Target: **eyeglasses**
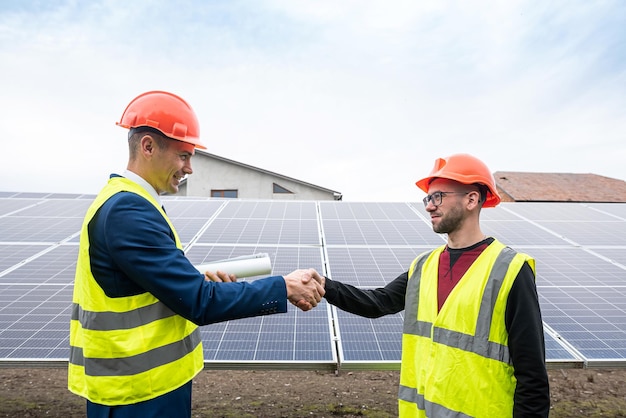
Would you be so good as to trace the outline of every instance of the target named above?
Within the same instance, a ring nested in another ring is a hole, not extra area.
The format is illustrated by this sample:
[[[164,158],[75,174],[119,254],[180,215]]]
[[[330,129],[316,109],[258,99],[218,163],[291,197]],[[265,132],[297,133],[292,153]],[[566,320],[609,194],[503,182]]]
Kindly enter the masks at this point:
[[[432,202],[434,206],[438,206],[442,204],[443,197],[449,194],[460,194],[465,195],[471,193],[469,192],[454,192],[438,191],[433,193],[426,196],[423,200],[424,206],[427,207],[429,202]]]

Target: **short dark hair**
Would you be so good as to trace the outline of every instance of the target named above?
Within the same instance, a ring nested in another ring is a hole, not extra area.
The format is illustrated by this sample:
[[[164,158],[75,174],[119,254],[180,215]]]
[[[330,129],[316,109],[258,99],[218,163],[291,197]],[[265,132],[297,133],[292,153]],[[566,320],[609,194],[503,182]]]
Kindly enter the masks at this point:
[[[489,193],[489,188],[483,184],[481,183],[475,183],[473,184],[477,187],[480,194],[480,202],[483,203],[486,201],[488,193]]]
[[[166,149],[169,145],[169,138],[164,135],[156,129],[149,127],[130,128],[128,141],[129,143],[129,155],[130,159],[136,159],[140,140],[144,135],[149,134],[153,138],[156,145],[159,149]]]
[[[157,129],[149,126],[138,126],[140,127],[130,128],[128,134],[128,139],[130,139],[133,135],[138,134],[143,134],[148,133],[155,134],[160,136],[167,137],[167,136]]]

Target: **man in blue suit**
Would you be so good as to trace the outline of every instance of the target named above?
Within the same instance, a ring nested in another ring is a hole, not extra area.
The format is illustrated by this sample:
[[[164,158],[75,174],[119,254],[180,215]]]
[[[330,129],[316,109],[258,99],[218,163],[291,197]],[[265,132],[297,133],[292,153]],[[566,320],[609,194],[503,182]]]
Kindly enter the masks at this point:
[[[313,269],[295,271],[285,276],[275,276],[251,282],[233,282],[234,277],[223,272],[200,274],[184,255],[180,240],[160,201],[160,194],[176,192],[182,179],[192,173],[191,160],[196,148],[205,148],[199,140],[199,127],[194,111],[182,98],[168,92],[152,91],[138,96],[126,108],[118,125],[129,129],[129,159],[127,170],[121,175],[113,175],[88,209],[82,228],[75,280],[71,323],[68,386],[71,391],[87,399],[87,417],[191,417],[192,378],[205,366],[198,326],[233,319],[287,312],[288,301],[308,310],[316,306],[324,294],[320,275]]]

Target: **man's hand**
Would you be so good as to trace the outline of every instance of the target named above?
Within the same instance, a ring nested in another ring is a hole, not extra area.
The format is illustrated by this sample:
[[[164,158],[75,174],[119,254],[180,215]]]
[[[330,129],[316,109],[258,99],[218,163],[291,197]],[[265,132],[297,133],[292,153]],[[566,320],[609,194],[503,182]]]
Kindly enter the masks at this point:
[[[218,271],[214,273],[209,271],[205,271],[204,276],[205,274],[205,280],[207,281],[220,282],[235,282],[237,281],[237,277],[233,274],[228,274],[224,272],[220,271]]]
[[[325,277],[318,274],[317,276],[303,276],[302,281],[304,284],[308,284],[312,280],[317,281],[324,290],[325,288]],[[302,299],[293,303],[297,307],[304,311],[312,309],[312,307],[306,300]]]
[[[302,277],[302,281],[305,285],[306,284],[313,279],[319,283],[322,287],[323,288],[325,288],[325,277],[321,275],[317,274],[315,276],[311,275],[305,276]]]
[[[300,269],[292,272],[284,277],[287,289],[287,296],[290,302],[304,311],[308,311],[317,305],[325,293],[322,283],[324,279],[315,269]]]
[[[318,273],[315,269],[300,269],[292,272],[284,277],[287,289],[287,297],[292,304],[304,311],[310,310],[317,305],[325,293],[324,286],[325,278]],[[215,272],[205,271],[205,280],[216,282],[236,282],[237,279],[235,275],[219,271]]]

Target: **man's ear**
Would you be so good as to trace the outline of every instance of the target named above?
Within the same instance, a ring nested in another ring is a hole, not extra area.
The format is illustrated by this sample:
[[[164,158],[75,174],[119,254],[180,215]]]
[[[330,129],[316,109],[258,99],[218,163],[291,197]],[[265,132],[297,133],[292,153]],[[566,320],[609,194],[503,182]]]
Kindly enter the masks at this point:
[[[151,135],[147,134],[142,137],[140,142],[141,148],[141,149],[143,153],[152,154],[153,151],[155,147],[154,139]]]
[[[470,191],[468,194],[470,204],[475,205],[480,205],[481,203],[481,196],[479,191]]]

